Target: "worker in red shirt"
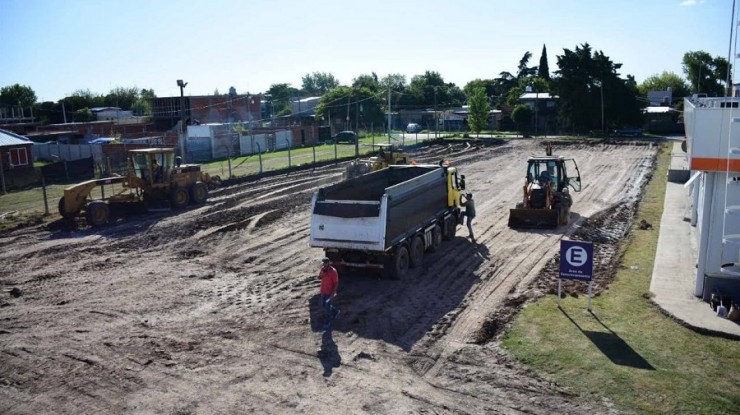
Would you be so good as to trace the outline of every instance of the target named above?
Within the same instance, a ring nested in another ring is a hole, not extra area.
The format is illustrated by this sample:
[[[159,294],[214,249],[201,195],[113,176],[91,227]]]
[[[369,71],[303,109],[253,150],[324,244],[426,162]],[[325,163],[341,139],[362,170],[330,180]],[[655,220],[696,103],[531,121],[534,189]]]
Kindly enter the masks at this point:
[[[331,330],[333,320],[334,320],[339,313],[339,310],[333,306],[333,299],[336,295],[339,282],[337,270],[330,264],[329,258],[323,258],[319,275],[321,280],[320,290],[321,298],[321,303],[325,311],[324,330]]]

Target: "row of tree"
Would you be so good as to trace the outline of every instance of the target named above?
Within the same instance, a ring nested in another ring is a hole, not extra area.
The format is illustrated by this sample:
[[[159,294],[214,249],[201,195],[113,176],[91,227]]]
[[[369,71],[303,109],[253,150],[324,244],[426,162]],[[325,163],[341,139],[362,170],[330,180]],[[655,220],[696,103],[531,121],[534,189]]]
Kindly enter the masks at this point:
[[[639,85],[631,74],[621,78],[619,70],[623,64],[614,62],[601,51],[595,51],[587,42],[556,56],[557,69],[550,74],[546,46],[542,50],[538,65],[530,66],[532,52],[526,52],[520,60],[514,73],[502,72],[496,78],[471,80],[462,88],[445,81],[438,72],[430,71],[412,77],[409,82],[403,74],[390,74],[380,78],[374,73],[360,75],[349,85],[342,85],[331,73],[315,72],[302,76],[302,88],[294,88],[288,83],[273,84],[263,95],[270,117],[291,114],[291,102],[300,98],[321,96],[320,102],[316,109],[317,114],[325,119],[349,119],[355,124],[383,123],[389,96],[392,110],[439,109],[469,105],[469,126],[474,131],[486,129],[489,108],[498,108],[520,120],[527,120],[529,108],[522,107],[519,97],[526,91],[557,95],[558,128],[576,131],[596,130],[624,125],[641,125],[642,110],[647,104],[647,91],[672,89],[674,102],[681,105],[682,99],[692,91],[722,97],[731,81],[727,75],[730,68],[726,59],[701,51],[685,53],[682,63],[686,79],[670,72],[652,76]],[[156,96],[152,89],[116,87],[105,95],[79,90],[57,102],[36,103],[36,95],[30,87],[15,84],[0,89],[0,106],[34,107],[34,115],[43,122],[62,122],[64,114],[71,114],[74,121],[84,121],[93,117],[89,109],[94,107],[111,106],[133,111],[137,115],[151,114],[151,99]]]
[[[115,87],[107,94],[96,94],[88,90],[78,90],[66,97],[56,102],[48,101],[38,103],[35,91],[30,87],[17,84],[0,88],[0,107],[14,107],[26,109],[33,108],[33,116],[42,123],[60,123],[66,120],[80,122],[89,121],[93,119],[91,108],[100,107],[117,107],[123,110],[131,110],[133,114],[143,116],[152,114],[151,99],[156,97],[153,89],[139,89],[135,87]]]

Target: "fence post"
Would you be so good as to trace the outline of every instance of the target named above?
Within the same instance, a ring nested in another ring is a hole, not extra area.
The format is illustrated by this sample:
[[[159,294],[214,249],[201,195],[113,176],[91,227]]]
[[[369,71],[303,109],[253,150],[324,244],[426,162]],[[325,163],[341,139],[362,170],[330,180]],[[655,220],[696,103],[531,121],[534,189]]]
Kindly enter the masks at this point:
[[[3,194],[7,194],[6,186],[6,182],[4,173],[3,154],[5,153],[0,152],[0,181],[2,185],[2,190]]]
[[[233,174],[232,176],[231,156],[231,151],[230,147],[228,148],[227,149],[227,155],[229,174],[229,178],[232,178]]]
[[[261,148],[258,142],[256,142],[257,147],[258,151],[259,167],[259,174],[262,174],[263,171],[262,160],[261,154],[262,156]]]
[[[288,146],[288,154],[289,170],[291,167],[291,145],[290,141],[286,138],[286,142]]]
[[[49,209],[48,205],[47,192],[45,182],[45,178],[42,171],[41,178],[44,204],[45,208],[45,212],[44,216],[48,216],[49,214]]]

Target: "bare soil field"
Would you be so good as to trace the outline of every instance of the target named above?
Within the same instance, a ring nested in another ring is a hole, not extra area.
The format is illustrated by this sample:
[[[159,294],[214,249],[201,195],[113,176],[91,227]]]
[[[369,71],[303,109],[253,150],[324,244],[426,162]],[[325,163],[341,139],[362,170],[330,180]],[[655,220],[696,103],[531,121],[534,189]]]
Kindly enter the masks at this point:
[[[318,302],[318,270],[323,252],[308,246],[311,195],[317,188],[341,180],[343,165],[334,165],[230,185],[213,192],[206,206],[186,211],[120,218],[105,228],[92,229],[79,222],[73,226],[59,222],[0,233],[0,414],[116,413],[208,414],[213,413],[385,413],[471,413],[591,414],[611,411],[599,402],[587,403],[562,387],[543,380],[507,356],[496,341],[509,320],[527,301],[554,290],[559,243],[563,236],[596,241],[597,292],[606,286],[620,253],[620,242],[628,230],[643,188],[652,173],[657,146],[649,144],[585,144],[555,145],[555,153],[575,157],[581,172],[583,191],[574,194],[570,225],[551,230],[512,230],[507,227],[508,211],[520,200],[527,155],[544,155],[544,146],[531,140],[516,140],[497,146],[439,145],[420,148],[414,156],[420,161],[434,163],[443,158],[460,167],[477,202],[476,235],[479,244],[472,244],[464,227],[404,280],[387,280],[373,274],[342,276],[336,305],[342,311],[330,333],[320,330],[322,315]],[[573,295],[584,288],[576,284],[565,287]]]

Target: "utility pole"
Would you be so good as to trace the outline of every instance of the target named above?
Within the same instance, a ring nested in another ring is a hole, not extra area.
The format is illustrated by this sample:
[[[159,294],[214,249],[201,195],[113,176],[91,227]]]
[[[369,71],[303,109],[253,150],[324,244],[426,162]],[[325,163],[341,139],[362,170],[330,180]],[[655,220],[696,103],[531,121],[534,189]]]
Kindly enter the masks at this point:
[[[185,144],[185,111],[184,88],[188,83],[181,80],[177,80],[177,84],[180,88],[181,95],[180,106],[181,117],[180,132],[179,142],[180,152],[180,156],[183,162],[186,163]]]
[[[359,158],[359,91],[357,91],[356,102],[356,108],[355,127],[356,133],[357,133],[355,141],[355,156]]]
[[[387,118],[388,130],[388,141],[390,145],[391,139],[391,92],[390,83],[389,81],[388,90],[388,114]]]
[[[438,124],[437,113],[437,86],[435,86],[434,89],[434,119],[435,123],[434,127],[435,135],[435,139],[437,139],[437,128]]]
[[[602,134],[606,134],[605,128],[604,113],[604,108],[603,87],[603,80],[600,84],[601,105],[601,114]]]
[[[349,124],[350,120],[350,114],[349,116],[350,106],[350,100],[351,94],[349,94],[347,98],[347,105],[346,124],[346,130],[350,130]]]
[[[735,23],[734,21],[735,13],[735,0],[733,0],[731,24],[730,27],[730,39],[728,51],[728,66],[726,84],[726,96],[731,96],[735,95],[731,93],[732,87],[730,84],[730,68],[732,45],[732,39],[733,31]]]

